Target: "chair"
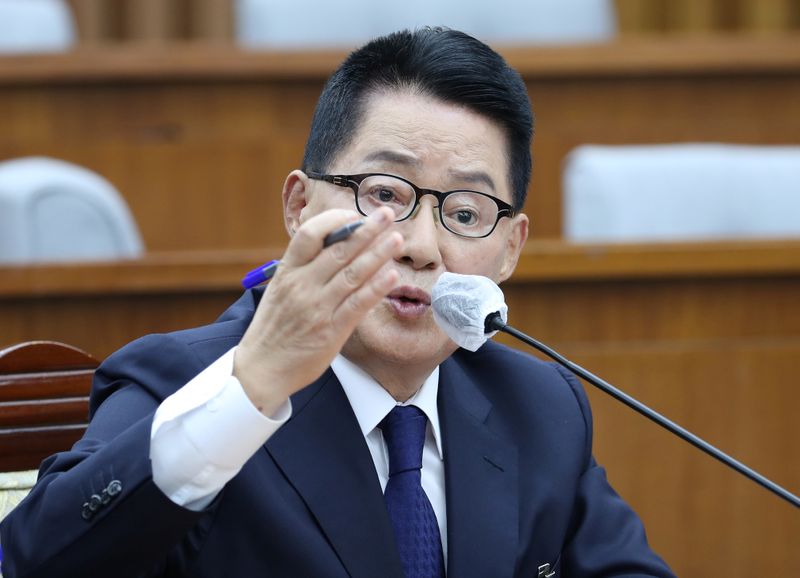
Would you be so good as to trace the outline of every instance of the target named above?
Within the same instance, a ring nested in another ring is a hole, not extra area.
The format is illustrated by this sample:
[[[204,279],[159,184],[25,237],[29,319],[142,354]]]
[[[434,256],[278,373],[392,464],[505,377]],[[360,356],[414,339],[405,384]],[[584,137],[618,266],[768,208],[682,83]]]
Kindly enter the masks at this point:
[[[0,53],[59,52],[67,50],[75,44],[77,35],[75,23],[67,2],[63,0],[0,0]]]
[[[99,363],[96,359],[81,350],[61,343],[46,341],[34,341],[16,345],[0,350],[0,521],[28,494],[35,483],[40,462],[48,456],[70,448],[82,435],[88,424],[88,397],[94,372]]]
[[[48,456],[70,448],[83,434],[88,423],[88,400],[94,371],[99,364],[96,359],[81,350],[62,343],[47,341],[33,341],[12,346],[0,351],[0,472],[38,468],[41,461]]]
[[[6,517],[28,494],[35,484],[37,479],[37,470],[23,470],[25,471],[4,472],[0,472],[0,521]]]
[[[714,144],[670,144],[639,146],[607,146],[587,145],[578,147],[568,155],[563,172],[564,209],[564,237],[577,242],[632,242],[797,237],[800,232],[800,146],[749,146]]]
[[[121,196],[108,181],[90,170],[64,161],[43,157],[27,157],[0,162],[0,263],[26,263],[48,261],[65,261],[134,258],[140,256],[144,249],[138,229],[128,208]]]
[[[616,16],[613,0],[497,0],[487,3],[456,0],[408,0],[397,3],[380,3],[357,0],[302,2],[286,2],[282,0],[236,0],[236,38],[243,46],[251,48],[285,48],[353,46],[376,36],[405,28],[416,28],[428,25],[441,26],[462,30],[490,43],[555,43],[603,41],[616,36]]]

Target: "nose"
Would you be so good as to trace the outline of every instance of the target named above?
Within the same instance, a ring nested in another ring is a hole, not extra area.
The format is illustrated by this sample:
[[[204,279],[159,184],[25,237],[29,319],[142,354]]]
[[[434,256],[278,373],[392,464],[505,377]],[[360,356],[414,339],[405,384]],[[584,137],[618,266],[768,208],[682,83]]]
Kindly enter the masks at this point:
[[[401,255],[397,260],[417,270],[428,269],[435,270],[443,263],[439,245],[439,227],[436,222],[439,215],[435,197],[428,196],[421,199],[416,211],[407,219],[397,224],[401,229],[405,239]]]

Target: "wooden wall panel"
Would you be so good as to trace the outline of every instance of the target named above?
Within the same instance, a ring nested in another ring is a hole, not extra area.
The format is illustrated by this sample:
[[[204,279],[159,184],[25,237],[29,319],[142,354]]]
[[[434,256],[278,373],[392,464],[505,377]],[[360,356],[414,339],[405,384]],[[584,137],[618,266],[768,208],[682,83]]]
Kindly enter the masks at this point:
[[[111,38],[112,32],[110,29],[110,12],[111,6],[107,0],[70,0],[70,4],[72,8],[75,18],[81,43],[90,45],[105,41]]]
[[[742,24],[744,29],[757,34],[768,35],[789,31],[792,22],[791,16],[792,12],[791,4],[796,4],[798,0],[760,0],[756,1],[743,2],[741,6]]]
[[[719,13],[719,3],[715,0],[672,0],[669,11],[666,15],[666,24],[669,29],[678,30],[684,33],[701,33],[706,34],[711,30],[718,28],[720,24]]]
[[[0,62],[0,159],[26,155],[50,155],[90,167],[111,180],[124,194],[141,228],[147,248],[153,251],[248,248],[285,242],[279,195],[286,173],[300,165],[313,108],[325,79],[343,54],[264,54],[176,49],[170,52],[140,50],[96,51],[67,57],[9,58]],[[531,234],[539,239],[561,236],[561,170],[566,154],[581,143],[628,144],[703,141],[755,144],[798,144],[800,116],[795,113],[800,97],[800,42],[787,42],[668,42],[660,44],[629,42],[603,48],[508,49],[504,51],[526,80],[537,117],[533,178],[526,210],[533,220]]]
[[[143,40],[165,42],[179,38],[202,42],[230,42],[233,38],[234,0],[69,0],[75,12],[82,41],[91,42],[100,38],[106,41],[139,42]],[[800,29],[796,16],[800,3],[796,0],[614,0],[621,35],[704,34],[731,33],[777,35]]]
[[[168,85],[63,87],[44,92],[23,88],[4,94],[17,102],[5,111],[12,118],[0,139],[0,158],[34,155],[54,156],[95,170],[115,184],[128,201],[149,250],[251,247],[286,240],[280,202],[280,188],[288,172],[300,164],[304,142],[319,87],[288,83],[280,86],[236,85]]]
[[[765,575],[788,576],[800,573],[800,561],[795,538],[800,531],[800,519],[795,508],[599,392],[589,392],[595,413],[595,448],[598,459],[607,467],[612,483],[644,518],[652,545],[667,556],[679,576],[747,576],[751,567]],[[800,339],[784,340],[740,341],[682,344],[673,343],[606,346],[597,351],[576,350],[572,357],[703,438],[795,493],[800,489],[800,448],[797,443],[796,421],[784,405],[797,403],[795,367],[800,356]],[[707,562],[717,560],[713,569]]]
[[[45,299],[3,299],[0,308],[0,346],[28,340],[49,339],[76,345],[102,359],[132,339],[151,333],[170,331],[212,323],[240,293],[235,289],[225,291],[195,294],[189,289],[183,293],[120,295],[91,295],[60,297]]]
[[[125,30],[129,40],[135,42],[153,42],[164,41],[177,36],[177,22],[179,18],[177,11],[177,3],[173,0],[136,0],[125,2],[122,6],[122,13],[125,24]]]
[[[573,360],[796,494],[800,489],[800,451],[794,414],[798,399],[796,368],[800,353],[800,315],[795,304],[800,285],[797,278],[743,279],[694,279],[666,279],[536,283],[517,282],[506,288],[511,322]],[[672,564],[679,577],[746,576],[751,572],[787,576],[800,572],[795,536],[800,535],[800,517],[792,506],[695,449],[598,390],[586,385],[595,415],[595,453],[615,487],[644,519],[652,545]],[[520,347],[504,335],[499,341]]]
[[[233,36],[234,18],[233,10],[229,1],[211,0],[193,0],[193,9],[191,15],[191,28],[189,38],[201,38],[206,42],[216,43],[230,41]]]
[[[649,34],[653,35],[665,32],[669,0],[615,0],[620,33],[622,35],[642,35]]]
[[[138,44],[145,43],[165,44],[179,40],[188,40],[200,43],[230,43],[233,36],[234,0],[68,0],[75,16],[81,43],[92,44],[97,42]]]
[[[730,34],[776,36],[800,29],[800,23],[796,18],[800,5],[799,0],[615,0],[621,35],[649,35],[670,34],[681,35],[699,33],[710,35],[723,33]]]

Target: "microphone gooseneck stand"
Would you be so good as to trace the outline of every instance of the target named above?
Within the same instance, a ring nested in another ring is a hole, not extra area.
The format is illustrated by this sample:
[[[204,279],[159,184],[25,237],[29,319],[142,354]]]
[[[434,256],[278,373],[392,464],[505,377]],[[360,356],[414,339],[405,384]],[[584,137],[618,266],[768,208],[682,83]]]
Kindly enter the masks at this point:
[[[496,330],[513,336],[543,353],[588,382],[672,433],[787,501],[800,509],[800,498],[726,454],[690,432],[578,365],[570,361],[554,350],[502,321],[499,313],[493,313],[486,317],[485,324],[486,334]]]

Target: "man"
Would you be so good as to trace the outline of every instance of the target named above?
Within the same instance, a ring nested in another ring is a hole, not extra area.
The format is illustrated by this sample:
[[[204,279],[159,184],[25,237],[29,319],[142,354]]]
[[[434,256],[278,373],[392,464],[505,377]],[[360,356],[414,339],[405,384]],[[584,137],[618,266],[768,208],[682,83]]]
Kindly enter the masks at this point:
[[[585,395],[574,378],[558,368],[490,342],[474,353],[458,349],[432,321],[430,291],[442,271],[484,275],[499,283],[511,276],[528,232],[528,218],[521,212],[529,179],[532,116],[523,81],[496,53],[475,39],[453,30],[427,29],[377,39],[351,55],[327,83],[315,113],[302,169],[291,172],[282,188],[285,222],[292,240],[269,287],[249,291],[211,326],[141,339],[111,356],[98,370],[92,397],[92,423],[75,448],[44,461],[37,487],[2,526],[7,576],[350,576],[367,578],[389,576],[672,576],[667,566],[649,549],[639,520],[613,491],[591,456],[591,417]],[[331,231],[362,217],[365,223],[348,239],[324,249],[323,240]]]

